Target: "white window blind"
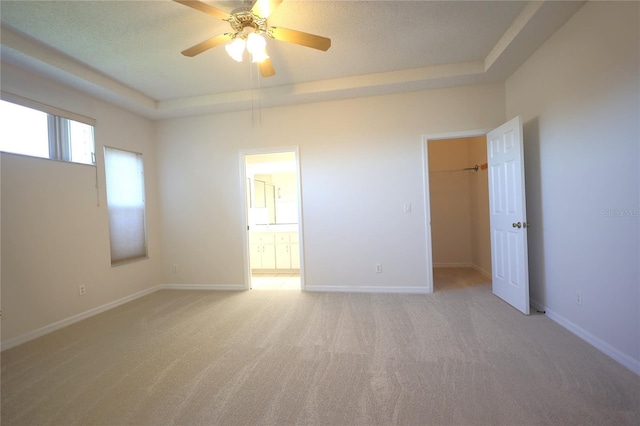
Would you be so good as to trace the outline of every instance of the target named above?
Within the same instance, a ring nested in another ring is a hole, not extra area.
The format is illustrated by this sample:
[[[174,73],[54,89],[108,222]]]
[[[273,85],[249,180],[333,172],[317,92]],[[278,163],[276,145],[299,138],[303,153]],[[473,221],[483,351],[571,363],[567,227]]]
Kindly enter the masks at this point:
[[[143,163],[142,154],[111,148],[105,146],[105,167],[111,253],[111,265],[122,263],[147,257],[145,217],[145,201]]]

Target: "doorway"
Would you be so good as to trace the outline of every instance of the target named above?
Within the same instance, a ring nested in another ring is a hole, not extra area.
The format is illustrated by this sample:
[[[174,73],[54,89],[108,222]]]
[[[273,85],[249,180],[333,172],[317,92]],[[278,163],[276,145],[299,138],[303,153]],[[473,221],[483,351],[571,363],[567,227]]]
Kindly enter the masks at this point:
[[[433,140],[428,141],[427,148],[429,176],[429,189],[432,241],[432,248],[434,291],[442,291],[448,289],[481,284],[491,283],[491,246],[490,237],[486,136],[481,136]]]
[[[495,129],[488,131],[476,131],[424,136],[423,147],[425,202],[425,211],[427,282],[428,291],[433,292],[433,274],[432,227],[430,190],[429,141],[436,140],[471,137],[486,135],[487,162],[483,165],[488,171],[488,186],[489,222],[491,269],[491,285],[492,293],[526,315],[530,314],[527,248],[527,228],[531,226],[526,217],[526,197],[524,173],[524,146],[521,116],[516,116]]]
[[[428,287],[431,292],[446,290],[484,283],[491,283],[491,251],[487,173],[486,130],[424,136],[423,140],[427,243]]]
[[[246,288],[257,290],[295,290],[299,291],[303,288],[302,235],[301,204],[298,153],[297,147],[279,149],[241,152],[241,164],[244,178],[246,233],[245,267],[246,271]]]

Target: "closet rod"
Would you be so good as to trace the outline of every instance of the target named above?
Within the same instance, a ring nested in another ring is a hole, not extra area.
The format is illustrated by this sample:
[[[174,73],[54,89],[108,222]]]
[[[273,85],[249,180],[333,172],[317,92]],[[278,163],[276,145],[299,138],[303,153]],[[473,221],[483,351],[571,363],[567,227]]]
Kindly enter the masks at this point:
[[[476,172],[480,170],[484,170],[488,168],[488,167],[487,163],[482,163],[484,164],[478,165],[477,164],[473,167],[465,168],[461,169],[447,170],[436,170],[429,173],[455,172],[466,171],[474,171]]]

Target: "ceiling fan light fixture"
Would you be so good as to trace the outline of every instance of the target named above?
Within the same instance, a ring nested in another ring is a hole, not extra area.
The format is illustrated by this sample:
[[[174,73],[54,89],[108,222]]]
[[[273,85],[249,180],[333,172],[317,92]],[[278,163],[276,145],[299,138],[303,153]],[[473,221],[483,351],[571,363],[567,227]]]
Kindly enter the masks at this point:
[[[252,62],[257,63],[261,62],[269,58],[269,57],[266,51],[266,41],[262,35],[253,32],[248,34],[246,45],[247,50],[249,51],[252,57]]]
[[[267,19],[283,0],[242,0],[243,5],[228,13],[200,0],[172,0],[215,18],[221,19],[230,25],[232,32],[221,34],[203,41],[181,52],[184,56],[192,57],[212,48],[228,42],[225,48],[230,57],[237,62],[242,62],[245,48],[250,51],[252,63],[259,63],[258,69],[262,77],[270,77],[276,74],[266,49],[266,42],[265,37],[323,51],[327,51],[331,46],[331,39],[300,31],[279,27],[268,26]]]
[[[260,63],[270,58],[269,57],[266,51],[267,50],[263,50],[252,54],[252,62],[255,63]]]
[[[243,54],[245,49],[245,41],[240,37],[236,37],[233,41],[229,43],[225,46],[225,50],[232,59],[238,62],[242,62],[243,58]]]

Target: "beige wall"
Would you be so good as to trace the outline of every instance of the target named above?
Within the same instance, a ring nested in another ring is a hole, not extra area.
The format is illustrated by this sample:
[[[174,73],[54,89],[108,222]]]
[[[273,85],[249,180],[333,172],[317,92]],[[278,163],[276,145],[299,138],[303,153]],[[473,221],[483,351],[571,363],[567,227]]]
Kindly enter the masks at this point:
[[[300,147],[306,283],[309,290],[426,291],[427,285],[422,146],[422,134],[492,127],[501,123],[504,116],[504,91],[502,85],[474,86],[261,110],[262,126],[252,126],[252,111],[176,119],[154,123],[63,86],[2,64],[2,90],[96,119],[97,168],[9,154],[1,154],[2,330],[2,345],[6,348],[32,338],[62,323],[154,288],[160,284],[188,284],[225,285],[241,289],[244,283],[244,231],[242,225],[242,183],[239,165],[239,150],[296,145]],[[143,153],[146,185],[149,259],[111,268],[104,182],[103,145]],[[78,296],[78,285],[86,285],[87,295]],[[412,213],[403,213],[404,203],[412,203]],[[376,263],[383,264],[383,273],[375,274]],[[179,265],[178,274],[171,271],[173,264]]]
[[[489,209],[488,176],[488,170],[484,169],[477,172],[470,176],[470,206],[471,228],[471,243],[472,265],[490,277],[492,272]],[[487,164],[487,158],[486,137],[472,138],[469,142],[469,159],[471,164],[476,165]]]
[[[155,160],[153,123],[74,91],[2,64],[2,89],[21,96],[96,119],[95,137],[98,166],[94,167],[10,154],[1,154],[1,218],[2,330],[3,348],[48,326],[153,287],[160,283],[160,242]],[[140,152],[144,158],[148,229],[149,259],[116,267],[110,266],[109,236],[104,183],[103,150],[104,145]],[[86,295],[78,296],[78,288],[81,284],[86,286]]]
[[[243,149],[300,145],[307,285],[310,290],[425,291],[427,281],[424,224],[421,134],[488,127],[501,123],[504,112],[502,85],[479,86],[262,110],[262,127],[252,127],[251,111],[180,119],[154,123],[65,87],[3,64],[3,90],[96,119],[97,168],[7,154],[1,157],[2,319],[3,348],[35,336],[59,323],[163,284],[244,285],[244,256],[239,151]],[[144,156],[149,252],[150,259],[116,267],[110,267],[102,149],[105,145],[141,152]],[[403,204],[412,203],[413,213],[403,213]],[[78,285],[86,285],[87,295],[78,296]],[[375,274],[375,263],[383,264],[383,274]],[[170,271],[173,264],[180,265],[178,274]],[[163,195],[158,209],[158,191]]]
[[[239,150],[297,145],[300,149],[307,286],[316,289],[414,290],[424,288],[427,277],[423,201],[421,135],[491,128],[518,114],[524,118],[528,221],[531,297],[547,315],[640,374],[640,262],[639,187],[639,6],[637,2],[588,2],[518,70],[503,84],[473,86],[260,110],[262,126],[254,126],[251,111],[175,119],[153,123],[62,86],[2,64],[2,89],[37,101],[97,119],[98,189],[102,205],[97,206],[94,168],[2,154],[0,159],[1,227],[2,342],[13,341],[52,324],[147,289],[159,283],[243,285],[242,179],[239,172]],[[104,144],[142,152],[145,159],[150,260],[112,268],[110,264],[101,148]],[[76,296],[79,284],[87,285],[87,296]],[[583,293],[583,306],[575,305],[576,290]],[[403,204],[411,202],[413,213],[403,213]],[[375,263],[383,264],[383,274],[374,274]],[[180,273],[171,274],[171,264],[180,264]]]
[[[486,137],[482,137],[436,140],[428,141],[429,177],[432,242],[434,267],[471,266],[488,275],[491,274],[490,240],[489,231],[487,170],[463,171],[463,169],[486,163]]]
[[[206,284],[243,286],[244,280],[242,189],[239,167],[239,151],[272,147],[299,146],[301,168],[305,278],[307,289],[386,291],[425,291],[427,282],[422,135],[494,127],[504,122],[503,87],[497,84],[454,88],[261,110],[261,126],[253,126],[251,111],[166,120],[158,125],[158,159],[164,244],[164,280],[173,284]],[[170,273],[171,264],[180,264],[180,273]],[[404,213],[404,203],[412,203],[412,213]],[[375,273],[375,266],[382,263],[383,273]]]
[[[437,140],[428,142],[429,174],[432,244],[434,267],[449,266],[468,266],[472,263],[471,244],[470,185],[471,172],[461,170],[470,166],[468,143],[468,139],[452,139],[448,140]]]

